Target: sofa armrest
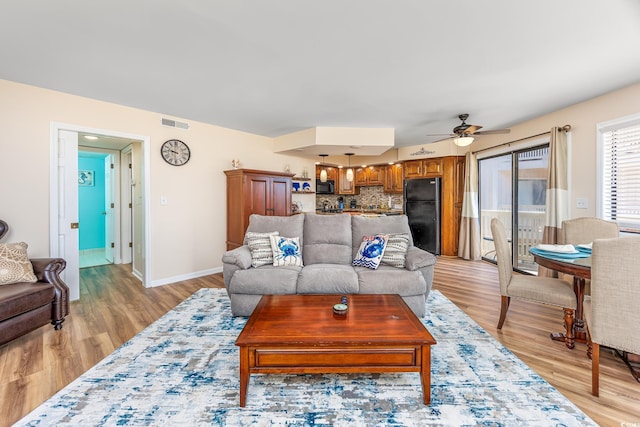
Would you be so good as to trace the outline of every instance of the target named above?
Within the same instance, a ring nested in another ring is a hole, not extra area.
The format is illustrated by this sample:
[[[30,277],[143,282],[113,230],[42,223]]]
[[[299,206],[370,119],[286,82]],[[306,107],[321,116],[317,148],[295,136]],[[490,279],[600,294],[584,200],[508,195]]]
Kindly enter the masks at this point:
[[[429,252],[414,246],[412,246],[407,249],[405,268],[408,270],[413,271],[419,270],[423,268],[435,265],[436,261],[436,257]]]
[[[69,314],[69,288],[60,277],[60,273],[66,268],[66,261],[61,258],[34,258],[30,259],[36,276],[39,282],[51,283],[55,288],[52,316],[52,323],[56,329],[60,329],[65,317]]]
[[[224,252],[222,259],[222,262],[228,264],[232,264],[242,269],[247,269],[251,267],[252,261],[251,253],[248,246],[245,245],[229,251]]]

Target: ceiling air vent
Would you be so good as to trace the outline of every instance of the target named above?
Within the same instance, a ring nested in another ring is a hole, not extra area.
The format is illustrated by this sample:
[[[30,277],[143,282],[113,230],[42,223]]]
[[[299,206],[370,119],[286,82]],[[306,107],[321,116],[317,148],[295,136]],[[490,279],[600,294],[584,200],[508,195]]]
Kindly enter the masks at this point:
[[[162,119],[162,125],[167,126],[184,129],[187,130],[189,129],[189,124],[184,122],[181,122],[174,120],[163,118]]]

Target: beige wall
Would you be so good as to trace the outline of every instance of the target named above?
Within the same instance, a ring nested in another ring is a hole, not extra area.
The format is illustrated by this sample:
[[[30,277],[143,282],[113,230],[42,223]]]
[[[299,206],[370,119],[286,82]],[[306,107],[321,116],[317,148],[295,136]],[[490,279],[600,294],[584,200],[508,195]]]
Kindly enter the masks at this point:
[[[554,112],[511,127],[511,133],[504,135],[497,135],[485,136],[477,139],[469,146],[470,150],[475,151],[549,131],[554,126],[571,125],[570,180],[570,217],[596,216],[596,184],[597,174],[601,172],[596,170],[596,127],[599,123],[634,114],[640,113],[640,84],[636,84]],[[425,150],[434,149],[438,153],[431,156],[445,155],[446,149],[440,143],[431,145],[424,145]],[[576,209],[576,198],[586,198],[588,202],[588,209]],[[405,159],[409,158],[404,153],[420,149],[420,145],[399,150],[399,157]],[[453,146],[453,142],[448,142],[449,147]],[[461,149],[459,154],[464,154]]]
[[[231,159],[240,159],[242,167],[282,171],[287,164],[298,176],[305,166],[312,174],[314,161],[274,153],[272,139],[233,130],[177,118],[190,123],[191,127],[188,131],[161,126],[160,120],[164,115],[0,80],[0,125],[2,129],[0,177],[2,201],[0,208],[0,217],[9,223],[11,230],[5,241],[28,241],[31,256],[49,256],[50,123],[56,122],[150,137],[151,145],[150,184],[151,282],[167,283],[182,277],[220,269],[226,234],[225,199],[226,185],[223,171],[230,168]],[[596,187],[596,125],[601,122],[640,112],[640,83],[511,127],[511,134],[479,138],[469,148],[477,150],[547,131],[553,126],[572,125],[571,179],[571,217],[595,215]],[[192,151],[192,159],[186,166],[170,167],[160,157],[159,148],[163,141],[176,137],[187,142]],[[439,143],[435,145],[424,145],[425,150],[435,148],[439,155],[465,154],[462,149],[451,149],[451,143]],[[410,153],[419,150],[421,145],[400,150],[397,157],[402,161],[411,158]],[[574,208],[576,197],[586,198],[590,206],[586,210]],[[313,196],[304,199],[305,209],[313,207]],[[168,205],[160,206],[160,195],[168,197]]]
[[[0,169],[1,196],[0,217],[9,223],[11,231],[4,241],[28,241],[30,257],[49,256],[50,125],[54,122],[150,137],[150,202],[151,282],[166,283],[187,276],[221,269],[221,257],[225,249],[226,229],[226,183],[223,171],[231,168],[231,159],[240,159],[241,167],[282,171],[287,163],[293,172],[299,175],[304,167],[314,171],[314,161],[273,153],[272,139],[179,118],[192,126],[188,131],[161,126],[161,118],[169,116],[0,80],[0,125],[2,132],[0,147],[2,158]],[[160,155],[160,145],[169,138],[177,138],[185,141],[191,148],[192,158],[184,167],[173,167],[164,162]],[[160,206],[160,195],[167,197],[168,205]]]

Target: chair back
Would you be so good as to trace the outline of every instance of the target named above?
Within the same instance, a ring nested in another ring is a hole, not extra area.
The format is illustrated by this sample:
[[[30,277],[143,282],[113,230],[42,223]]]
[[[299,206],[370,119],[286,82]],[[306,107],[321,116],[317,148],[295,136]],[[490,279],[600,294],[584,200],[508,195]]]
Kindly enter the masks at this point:
[[[633,353],[640,353],[640,336],[637,330],[638,308],[640,301],[640,262],[638,262],[640,251],[640,237],[625,237],[610,239],[598,239],[593,242],[592,253],[591,308],[589,331],[592,341],[602,345]]]
[[[494,217],[491,221],[491,230],[495,248],[499,274],[500,289],[501,295],[507,295],[507,288],[511,280],[512,274],[512,256],[505,228],[501,221]]]
[[[619,237],[619,229],[617,223],[613,221],[607,221],[602,219],[590,217],[582,217],[563,221],[562,225],[563,239],[563,243],[576,245],[581,244],[587,244],[592,242],[597,239],[610,238],[614,238]]]

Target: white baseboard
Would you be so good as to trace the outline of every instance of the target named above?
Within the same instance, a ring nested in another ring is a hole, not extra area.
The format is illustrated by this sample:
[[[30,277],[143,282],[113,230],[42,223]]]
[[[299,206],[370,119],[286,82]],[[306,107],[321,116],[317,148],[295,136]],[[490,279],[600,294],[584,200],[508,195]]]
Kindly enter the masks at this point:
[[[219,273],[223,271],[223,267],[219,267],[210,269],[194,272],[182,275],[165,278],[157,280],[153,280],[148,287],[155,287],[169,284],[174,283],[181,281],[200,277]]]

